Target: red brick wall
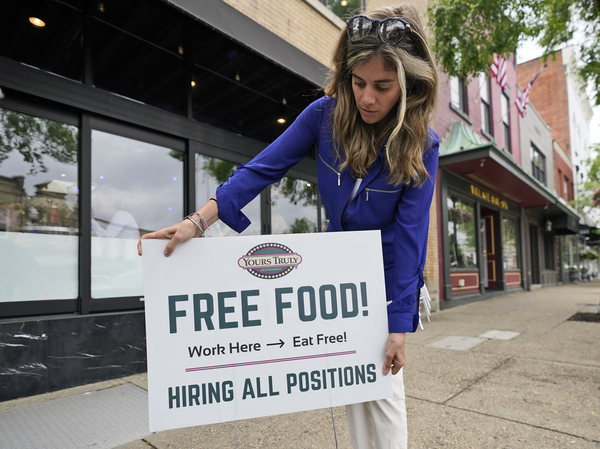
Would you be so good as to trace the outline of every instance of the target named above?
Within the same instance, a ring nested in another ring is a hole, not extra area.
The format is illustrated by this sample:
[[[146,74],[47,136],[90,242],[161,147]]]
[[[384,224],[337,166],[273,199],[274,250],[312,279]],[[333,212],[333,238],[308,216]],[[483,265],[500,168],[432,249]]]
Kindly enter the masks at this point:
[[[567,201],[574,199],[572,190],[571,186],[573,179],[573,174],[572,169],[564,160],[555,150],[554,153],[555,177],[555,183],[557,195],[561,197]],[[568,192],[564,192],[564,179],[565,175],[569,179],[568,186]],[[547,161],[547,163],[552,163],[552,161]]]
[[[511,129],[511,140],[510,144],[511,152],[517,164],[521,165],[521,155],[520,142],[518,128],[518,119],[519,115],[514,103],[518,94],[516,85],[517,83],[517,76],[514,55],[512,55],[507,62],[507,87],[506,91],[510,93],[508,104],[509,110],[509,121]],[[503,121],[501,103],[501,97],[503,93],[501,86],[497,83],[495,79],[491,79],[492,119],[493,136],[501,150],[507,147],[504,137]]]
[[[448,132],[452,121],[462,121],[475,132],[481,136],[481,98],[478,78],[471,79],[467,86],[467,114],[472,123],[470,124],[459,114],[449,107],[451,99],[449,77],[446,73],[439,70],[440,87],[439,94],[439,101],[432,127],[442,140]],[[513,55],[507,63],[508,86],[510,91],[509,106],[511,133],[511,145],[512,155],[519,165],[521,162],[521,154],[518,123],[518,112],[514,104],[517,94],[517,80],[516,69]],[[491,79],[490,88],[490,94],[492,114],[492,136],[500,149],[505,149],[504,132],[502,117],[501,100],[502,90],[495,79]],[[438,232],[437,247],[437,262],[440,268],[439,285],[439,298],[444,300],[444,280],[442,274],[442,269],[444,262],[441,233],[446,227],[441,218],[441,205],[446,202],[446,198],[441,198],[440,192],[439,171],[436,191],[437,215],[436,223]],[[429,249],[433,247],[434,242],[430,232]],[[489,69],[485,76],[491,76]],[[430,254],[428,263],[433,260]]]
[[[439,101],[433,127],[441,139],[448,133],[451,121],[465,121],[460,115],[450,108],[450,79],[448,75],[439,71],[440,84]],[[511,146],[512,154],[518,164],[521,163],[520,141],[518,131],[518,112],[514,104],[517,94],[516,82],[517,78],[513,55],[507,63],[508,88],[510,88],[509,109],[511,132]],[[502,89],[495,79],[491,79],[490,92],[492,115],[492,136],[500,149],[505,149],[504,133],[501,104]],[[469,80],[467,87],[467,103],[468,115],[472,122],[472,126],[465,122],[472,130],[481,135],[481,99],[479,83],[479,78]],[[487,71],[486,75],[490,76],[491,72]]]
[[[534,83],[530,92],[529,99],[544,120],[552,129],[553,138],[557,141],[566,153],[571,156],[569,125],[569,114],[566,76],[562,60],[562,54],[559,50],[556,55],[556,59],[549,57],[547,61],[547,66],[542,72]],[[524,89],[543,65],[540,58],[518,65],[518,83]]]

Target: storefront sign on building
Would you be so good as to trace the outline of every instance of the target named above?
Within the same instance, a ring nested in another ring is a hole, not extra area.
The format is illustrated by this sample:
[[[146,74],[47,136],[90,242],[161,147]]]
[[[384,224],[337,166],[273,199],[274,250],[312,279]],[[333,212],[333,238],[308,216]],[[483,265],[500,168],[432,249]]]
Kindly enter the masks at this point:
[[[180,246],[169,259],[161,255],[166,241],[143,240],[143,260],[147,339],[150,429],[154,431],[314,409],[391,397],[391,376],[382,376],[384,347],[388,334],[380,234],[376,231],[196,239]]]
[[[506,201],[502,200],[498,197],[487,192],[476,186],[471,184],[470,188],[471,194],[481,199],[497,206],[503,209],[508,210],[508,204]]]

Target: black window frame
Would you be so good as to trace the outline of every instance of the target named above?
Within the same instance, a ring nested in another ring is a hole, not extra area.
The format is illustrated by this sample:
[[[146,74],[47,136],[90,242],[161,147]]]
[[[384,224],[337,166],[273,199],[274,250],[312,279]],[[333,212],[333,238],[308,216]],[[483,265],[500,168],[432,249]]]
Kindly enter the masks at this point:
[[[34,98],[27,95],[4,88],[5,97],[0,103],[0,107],[4,109],[66,124],[77,127],[80,141],[81,137],[80,118],[75,110],[66,106]],[[61,314],[78,312],[80,307],[80,297],[69,299],[57,299],[22,301],[0,302],[0,320],[20,316],[56,314]],[[80,147],[78,153],[78,187],[81,187],[81,177],[82,153]],[[79,225],[81,231],[81,215],[79,216]],[[79,258],[79,266],[81,266],[81,252]],[[81,289],[81,279],[78,287]],[[81,196],[78,201],[81,205]]]
[[[81,144],[88,156],[85,161],[85,165],[79,169],[84,173],[80,189],[80,193],[85,196],[85,204],[82,200],[82,207],[80,245],[83,251],[80,263],[81,276],[80,281],[81,309],[83,313],[104,312],[114,311],[143,309],[142,296],[124,297],[91,298],[91,249],[92,241],[91,225],[92,213],[91,209],[92,161],[92,145],[91,138],[93,130],[100,131],[156,145],[168,147],[185,154],[187,146],[185,140],[146,129],[125,124],[106,118],[95,115],[90,115],[83,113],[85,126],[83,132],[84,139]],[[184,156],[184,185],[182,201],[184,212],[186,209],[188,192],[190,191],[189,185],[191,181],[187,176],[188,170],[186,165],[187,161]]]
[[[546,158],[544,154],[531,142],[530,149],[532,169],[532,173],[533,177],[545,185],[547,184],[546,177]],[[539,164],[535,161],[540,160]]]
[[[479,78],[480,90],[481,112],[481,130],[484,135],[490,139],[493,134],[493,127],[491,103],[491,99],[490,78],[486,77],[485,78],[485,74],[481,73]],[[487,99],[486,97],[483,93],[487,94]]]
[[[468,103],[467,86],[465,80],[462,78],[454,77],[450,77],[450,108],[454,111],[466,121],[472,125],[472,121],[468,114],[469,114],[468,107]],[[453,83],[458,83],[458,98],[454,98],[453,91],[454,93]]]
[[[505,150],[512,155],[511,135],[510,112],[511,114],[510,105],[510,99],[506,92],[502,93],[501,101],[505,104],[505,108],[506,112],[503,111],[502,116],[503,127],[505,146]]]

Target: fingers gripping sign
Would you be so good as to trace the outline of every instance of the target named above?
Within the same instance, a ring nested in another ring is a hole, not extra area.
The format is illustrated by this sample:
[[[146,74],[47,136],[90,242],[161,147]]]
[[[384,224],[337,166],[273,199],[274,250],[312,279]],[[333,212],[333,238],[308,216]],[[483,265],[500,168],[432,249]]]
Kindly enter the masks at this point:
[[[391,371],[393,376],[398,373],[405,363],[405,333],[390,333],[386,342],[385,351],[385,361],[383,367],[383,374],[386,375]]]
[[[141,239],[168,239],[169,241],[165,247],[164,254],[166,257],[170,256],[178,245],[189,240],[194,237],[196,230],[195,225],[191,222],[186,220],[155,232],[149,233],[142,236],[137,245],[138,251],[138,255],[142,256],[142,250]]]
[[[155,232],[149,233],[142,236],[137,245],[138,255],[142,256],[142,248],[141,239],[165,239],[169,240],[164,249],[163,255],[167,257],[171,255],[179,244],[188,241],[196,236],[203,236],[209,226],[218,220],[218,209],[216,197],[213,197],[198,211],[186,217],[180,222]],[[198,235],[198,230],[202,232]]]

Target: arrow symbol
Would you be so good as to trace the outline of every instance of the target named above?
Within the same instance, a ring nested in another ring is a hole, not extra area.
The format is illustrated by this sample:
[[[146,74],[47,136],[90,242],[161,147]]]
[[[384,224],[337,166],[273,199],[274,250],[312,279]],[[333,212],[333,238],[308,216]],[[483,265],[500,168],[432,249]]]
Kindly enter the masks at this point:
[[[275,343],[270,343],[266,345],[268,346],[279,346],[281,349],[284,345],[284,341],[281,339],[279,339],[279,342]]]

